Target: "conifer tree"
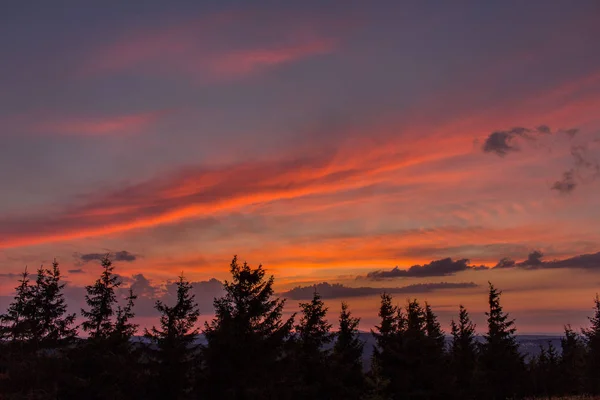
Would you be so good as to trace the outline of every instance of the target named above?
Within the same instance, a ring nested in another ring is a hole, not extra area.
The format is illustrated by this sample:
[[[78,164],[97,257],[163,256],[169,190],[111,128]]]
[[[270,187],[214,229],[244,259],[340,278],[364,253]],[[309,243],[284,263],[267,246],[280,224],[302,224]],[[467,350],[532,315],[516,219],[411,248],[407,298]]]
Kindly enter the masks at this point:
[[[31,328],[33,309],[33,292],[30,283],[29,274],[26,267],[19,280],[19,284],[15,289],[14,301],[9,306],[5,314],[0,315],[0,339],[9,341],[15,344],[22,344],[31,337]]]
[[[155,390],[153,394],[157,399],[183,399],[188,398],[193,387],[193,369],[195,361],[196,347],[193,343],[200,331],[195,327],[200,314],[195,299],[195,295],[191,293],[192,285],[181,275],[177,283],[177,293],[176,302],[173,306],[169,306],[158,300],[155,307],[161,315],[159,328],[153,326],[150,330],[146,329],[145,335],[155,345],[155,350],[151,352],[156,373],[152,376]]]
[[[586,351],[585,344],[579,334],[572,329],[569,324],[564,327],[565,334],[561,341],[561,355],[560,359],[561,383],[561,392],[568,395],[575,395],[585,393],[586,357]]]
[[[477,345],[475,341],[475,324],[471,321],[467,310],[460,304],[458,324],[452,319],[451,326],[452,341],[450,350],[451,364],[451,370],[453,373],[453,387],[457,398],[469,398],[472,394],[473,378],[477,360]]]
[[[138,373],[136,368],[138,360],[137,355],[130,340],[138,327],[130,322],[134,316],[133,311],[135,297],[130,289],[126,307],[120,307],[117,300],[118,290],[122,283],[118,276],[114,272],[114,267],[108,253],[101,261],[102,273],[93,285],[86,286],[85,300],[89,308],[88,310],[82,309],[81,314],[85,319],[81,325],[84,331],[89,334],[89,338],[72,353],[74,371],[78,377],[74,382],[79,382],[80,386],[70,388],[74,392],[66,393],[64,397],[77,396],[84,398],[100,399],[135,398],[140,394],[140,389],[136,388]]]
[[[401,356],[402,346],[402,331],[405,325],[405,321],[402,311],[399,307],[393,305],[393,300],[391,295],[384,292],[381,296],[379,312],[380,322],[371,333],[375,339],[375,345],[373,349],[373,353],[369,378],[371,397],[376,398],[392,398],[397,388],[403,385],[402,362]]]
[[[67,314],[67,305],[64,296],[64,291],[65,283],[61,282],[61,274],[58,263],[55,259],[52,265],[52,269],[46,269],[40,268],[34,291],[35,302],[37,318],[37,335],[39,338],[40,346],[44,348],[55,348],[59,346],[72,343],[76,337],[77,329],[72,326],[75,321],[76,314]]]
[[[109,338],[114,333],[114,323],[112,319],[117,301],[115,290],[119,288],[121,283],[117,275],[114,274],[114,268],[108,254],[101,261],[103,270],[100,278],[96,280],[95,284],[90,286],[86,286],[86,291],[85,300],[90,310],[81,309],[81,315],[87,319],[82,324],[83,330],[89,333],[90,338],[100,340]]]
[[[296,336],[294,343],[294,359],[296,372],[299,382],[293,390],[294,398],[328,399],[333,394],[330,392],[331,382],[328,375],[329,367],[329,351],[323,348],[332,341],[333,336],[330,331],[332,326],[326,319],[327,309],[316,290],[310,302],[300,303],[301,317],[299,323],[295,326]]]
[[[280,398],[279,394],[285,390],[286,366],[284,348],[293,326],[294,315],[284,321],[282,317],[285,301],[274,297],[274,276],[266,278],[264,269],[260,265],[256,268],[251,268],[247,263],[239,264],[235,256],[230,264],[231,281],[224,282],[225,296],[214,300],[215,318],[209,323],[205,324],[205,336],[208,344],[203,348],[203,360],[206,367],[203,392],[213,399],[247,399]]]
[[[600,394],[600,298],[597,293],[594,302],[594,315],[588,318],[591,324],[590,328],[583,329],[582,333],[588,348],[588,353],[586,362],[587,366],[587,374],[588,388],[592,394]]]
[[[408,378],[408,382],[404,388],[406,391],[405,396],[414,397],[430,397],[433,395],[432,390],[437,389],[432,382],[434,380],[428,369],[432,366],[430,362],[431,354],[431,350],[429,338],[427,336],[427,319],[426,312],[417,300],[415,299],[409,301],[406,307],[406,320],[407,318],[406,330],[403,335],[403,345],[402,354],[406,361],[404,373]]]
[[[425,326],[426,334],[433,346],[436,352],[440,355],[444,353],[445,347],[445,336],[437,317],[433,312],[430,305],[427,303],[425,303]]]
[[[125,299],[127,304],[123,307],[119,305],[116,312],[115,325],[113,334],[116,340],[127,342],[134,336],[137,331],[139,325],[135,324],[131,322],[135,315],[133,310],[137,297],[131,288],[129,288],[127,297]]]
[[[364,377],[362,369],[362,360],[364,343],[360,340],[358,328],[360,319],[352,316],[346,303],[342,302],[341,310],[339,318],[339,328],[336,334],[336,340],[333,349],[333,367],[336,372],[336,383],[335,392],[340,398],[351,399],[358,399],[362,398],[365,387]]]
[[[508,397],[518,395],[524,368],[523,360],[519,352],[515,336],[516,330],[514,320],[509,319],[509,315],[504,312],[500,303],[501,292],[489,282],[489,312],[486,312],[488,325],[488,329],[481,347],[480,358],[488,396],[495,399],[504,399]]]
[[[430,306],[426,301],[424,310],[425,316],[425,328],[426,338],[422,355],[424,364],[423,369],[429,377],[429,385],[423,388],[429,398],[447,398],[449,390],[450,377],[448,371],[448,358],[446,352],[445,336],[437,317]]]

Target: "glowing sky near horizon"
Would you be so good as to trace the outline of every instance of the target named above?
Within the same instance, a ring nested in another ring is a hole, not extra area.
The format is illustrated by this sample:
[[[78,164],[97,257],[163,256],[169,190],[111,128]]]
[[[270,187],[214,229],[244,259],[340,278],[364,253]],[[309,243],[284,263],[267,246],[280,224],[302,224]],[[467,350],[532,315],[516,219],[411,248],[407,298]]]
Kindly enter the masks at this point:
[[[324,282],[354,287],[400,287],[419,283],[474,282],[476,288],[452,288],[413,294],[432,303],[446,322],[462,303],[481,315],[488,280],[504,290],[506,306],[524,332],[558,332],[564,323],[584,324],[600,282],[600,264],[560,264],[560,268],[546,267],[455,271],[447,274],[365,279],[368,272],[421,265],[449,257],[491,267],[506,256],[519,262],[538,249],[547,261],[600,253],[600,5],[596,0],[563,1],[450,2],[336,1],[327,2],[149,1],[142,3],[108,1],[92,5],[70,0],[35,5],[16,2],[3,8],[0,19],[0,308],[4,309],[15,284],[14,273],[59,259],[72,289],[90,283],[99,272],[93,254],[124,252],[116,267],[125,279],[141,275],[157,286],[183,272],[191,281],[227,280],[229,262],[234,254],[254,265],[261,263],[277,277],[277,291]],[[367,330],[376,320],[376,295],[348,298]],[[329,301],[336,312],[338,297]]]

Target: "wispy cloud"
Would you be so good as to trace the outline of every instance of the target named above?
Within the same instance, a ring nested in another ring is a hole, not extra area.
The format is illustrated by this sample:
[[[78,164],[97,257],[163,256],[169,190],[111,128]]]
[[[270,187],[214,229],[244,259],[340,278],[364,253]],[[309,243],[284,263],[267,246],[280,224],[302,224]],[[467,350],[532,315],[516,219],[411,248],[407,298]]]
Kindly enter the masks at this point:
[[[397,266],[389,271],[374,271],[367,274],[366,278],[374,280],[389,278],[410,277],[430,277],[454,275],[458,272],[470,270],[476,270],[487,269],[487,267],[482,265],[478,266],[472,266],[468,259],[453,260],[449,258],[433,261],[431,263],[422,265],[414,265],[406,269],[401,269]]]
[[[115,42],[94,50],[82,68],[82,73],[87,74],[135,72],[164,76],[173,75],[185,76],[196,82],[209,82],[244,77],[278,66],[334,51],[339,40],[325,33],[327,25],[319,26],[314,17],[305,16],[300,18],[287,19],[280,15],[277,21],[260,13],[228,12],[195,18],[172,25],[127,32]],[[256,22],[262,20],[271,33],[267,36],[256,33],[263,27]]]
[[[332,299],[358,297],[376,295],[383,293],[398,294],[419,294],[442,290],[461,289],[471,289],[479,286],[472,282],[468,282],[450,283],[446,282],[432,283],[423,283],[415,284],[399,287],[351,287],[340,284],[323,282],[310,286],[299,286],[281,294],[284,297],[296,300],[311,299],[315,290],[325,299]]]
[[[108,255],[111,259],[111,260],[119,262],[119,261],[130,262],[136,261],[139,255],[137,255],[125,250],[110,253],[112,252],[103,253],[89,253],[81,254],[75,253],[76,257],[81,261],[85,263],[92,261],[96,261],[101,260]]]
[[[515,127],[508,130],[498,131],[492,132],[485,140],[482,146],[483,153],[493,153],[501,157],[504,157],[511,153],[517,152],[521,150],[520,142],[524,141],[535,142],[543,136],[555,135],[565,135],[569,140],[570,153],[572,157],[572,166],[562,174],[561,178],[557,180],[551,185],[551,189],[564,194],[568,194],[574,191],[580,182],[588,182],[600,177],[600,150],[596,148],[594,141],[589,141],[582,143],[576,144],[575,139],[580,130],[578,128],[560,129],[553,132],[548,125],[541,125],[536,128]],[[555,141],[550,147],[556,147],[558,142]]]

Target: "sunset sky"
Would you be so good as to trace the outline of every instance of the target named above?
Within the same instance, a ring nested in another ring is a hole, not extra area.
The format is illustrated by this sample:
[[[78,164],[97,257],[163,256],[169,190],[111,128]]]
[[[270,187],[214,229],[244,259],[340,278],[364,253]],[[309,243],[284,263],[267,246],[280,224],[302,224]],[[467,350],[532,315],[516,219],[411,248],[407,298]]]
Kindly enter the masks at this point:
[[[412,296],[431,303],[445,327],[463,303],[483,330],[488,280],[504,291],[503,302],[521,333],[558,333],[566,323],[584,326],[600,284],[600,2],[596,1],[301,1],[209,1],[83,2],[73,1],[4,4],[0,18],[0,309],[6,309],[20,271],[58,260],[66,276],[69,301],[75,312],[82,306],[83,288],[100,274],[98,257],[111,251],[119,275],[140,294],[138,314],[142,325],[155,321],[152,301],[172,295],[171,281],[182,272],[194,285],[204,318],[210,318],[212,298],[219,293],[233,254],[276,275],[276,292],[287,297],[289,313],[319,284],[335,321],[341,300],[347,300],[366,331],[376,323],[379,288],[388,288],[400,305]]]

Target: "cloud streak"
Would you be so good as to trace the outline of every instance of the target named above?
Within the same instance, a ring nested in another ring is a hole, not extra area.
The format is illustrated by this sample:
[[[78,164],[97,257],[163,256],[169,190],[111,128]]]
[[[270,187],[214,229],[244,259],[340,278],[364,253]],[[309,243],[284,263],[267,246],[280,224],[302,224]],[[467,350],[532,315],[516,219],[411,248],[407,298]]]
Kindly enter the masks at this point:
[[[85,263],[92,261],[96,261],[101,260],[108,254],[111,260],[118,262],[133,262],[137,260],[138,256],[125,250],[124,250],[113,253],[94,253],[76,254],[77,258],[81,261]]]
[[[274,20],[260,12],[224,12],[183,21],[172,25],[126,32],[116,41],[95,50],[84,64],[82,70],[83,75],[131,72],[144,73],[158,76],[173,75],[186,76],[194,81],[205,83],[246,77],[269,69],[311,57],[330,53],[334,51],[338,40],[324,33],[325,21],[316,22],[316,18],[307,16]],[[262,21],[269,26],[271,34],[267,36],[260,34],[263,27],[256,21]]]
[[[377,280],[391,278],[411,278],[432,277],[453,275],[459,272],[470,270],[475,270],[488,269],[484,266],[471,266],[468,259],[453,260],[452,258],[444,258],[446,259],[435,260],[428,264],[420,265],[414,265],[406,269],[401,269],[397,266],[388,271],[375,271],[368,273],[366,279]]]
[[[419,294],[442,290],[463,289],[471,289],[479,286],[472,282],[449,283],[445,282],[433,283],[423,283],[415,284],[399,287],[388,287],[384,288],[376,287],[349,287],[341,284],[324,282],[309,286],[299,286],[281,294],[284,297],[296,300],[311,299],[315,290],[320,294],[323,299],[333,299],[368,296],[377,295],[383,292],[393,294]]]

